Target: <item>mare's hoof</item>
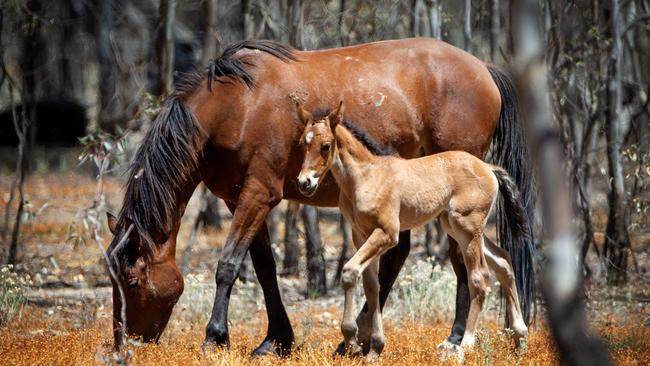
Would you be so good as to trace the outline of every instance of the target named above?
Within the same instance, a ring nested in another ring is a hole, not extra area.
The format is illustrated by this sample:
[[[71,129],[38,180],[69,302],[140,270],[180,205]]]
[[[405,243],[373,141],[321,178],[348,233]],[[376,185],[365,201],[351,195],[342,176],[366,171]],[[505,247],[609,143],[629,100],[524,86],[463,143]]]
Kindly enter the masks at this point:
[[[204,341],[202,345],[201,346],[201,352],[205,355],[209,355],[207,354],[213,353],[220,349],[224,349],[229,350],[230,346],[229,342],[221,343],[216,342],[212,341]]]
[[[255,357],[270,356],[279,356],[280,354],[276,348],[273,341],[263,341],[251,354],[251,356]]]

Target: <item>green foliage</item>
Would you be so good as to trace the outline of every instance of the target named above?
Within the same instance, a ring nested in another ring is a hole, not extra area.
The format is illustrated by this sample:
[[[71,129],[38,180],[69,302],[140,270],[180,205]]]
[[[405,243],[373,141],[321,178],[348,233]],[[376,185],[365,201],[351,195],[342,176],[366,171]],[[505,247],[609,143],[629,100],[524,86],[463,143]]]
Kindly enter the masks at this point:
[[[26,303],[27,299],[25,295],[26,291],[32,283],[29,275],[20,275],[14,272],[12,265],[0,266],[0,326],[5,326],[13,319],[17,316],[19,316],[23,305]]]

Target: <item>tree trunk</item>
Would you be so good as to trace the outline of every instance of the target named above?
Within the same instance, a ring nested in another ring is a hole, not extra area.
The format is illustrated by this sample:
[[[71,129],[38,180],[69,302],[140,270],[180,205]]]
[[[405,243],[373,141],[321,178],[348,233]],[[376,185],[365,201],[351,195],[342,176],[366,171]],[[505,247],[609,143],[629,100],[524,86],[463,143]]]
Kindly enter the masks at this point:
[[[297,240],[298,239],[297,224],[297,219],[298,211],[300,206],[297,202],[289,201],[287,205],[285,216],[285,231],[284,246],[285,246],[283,262],[283,274],[294,275],[298,273],[299,260],[299,248]]]
[[[441,14],[441,0],[427,0],[427,4],[429,11],[429,18],[431,30],[431,37],[438,39],[442,39],[441,27],[442,23]]]
[[[490,10],[491,20],[490,48],[491,61],[496,62],[499,51],[499,36],[501,32],[499,3],[499,0],[491,0],[491,6]]]
[[[266,222],[268,230],[270,241],[273,244],[277,244],[279,240],[278,233],[279,212],[279,208],[277,206],[271,209],[267,217]]]
[[[173,30],[175,19],[176,0],[160,0],[159,12],[160,26],[157,38],[157,56],[159,75],[161,82],[161,96],[167,96],[172,91],[173,87],[174,46],[174,41]]]
[[[303,12],[303,0],[292,0],[291,13],[291,25],[290,40],[290,44],[297,49],[303,49],[303,36],[302,32]]]
[[[346,6],[346,1],[344,0],[340,0],[339,3],[339,11],[338,24],[339,42],[340,46],[346,46],[347,44],[347,35],[344,34],[343,28],[344,22],[344,18]]]
[[[253,18],[251,4],[251,0],[242,0],[242,13],[244,29],[244,39],[248,40],[254,38],[254,32],[255,26]]]
[[[348,259],[347,253],[350,246],[350,241],[351,231],[349,225],[342,214],[340,214],[339,222],[342,238],[342,242],[340,254],[338,259],[336,272],[335,275],[334,283],[339,284],[342,273],[343,268]]]
[[[557,131],[551,119],[546,70],[544,59],[544,46],[537,25],[541,14],[538,0],[527,0],[513,3],[513,13],[511,18],[514,22],[511,29],[515,47],[515,65],[517,86],[521,93],[522,112],[527,112],[523,119],[526,123],[529,143],[534,154],[534,160],[542,173],[539,177],[539,184],[543,206],[543,216],[546,232],[542,237],[548,241],[545,245],[547,259],[541,280],[542,290],[548,309],[547,316],[563,363],[571,365],[608,365],[612,364],[606,347],[600,339],[588,332],[582,299],[582,279],[578,261],[578,246],[572,226],[572,213],[570,193],[567,184],[568,179],[562,172],[561,163],[563,159]]]
[[[105,0],[99,2],[97,13],[97,54],[99,74],[98,79],[99,88],[98,97],[98,124],[101,130],[110,132],[114,131],[115,125],[110,106],[115,93],[116,83],[113,70],[113,59],[111,51],[111,32],[113,28],[113,0]]]
[[[471,0],[465,0],[463,17],[464,15],[464,50],[471,53],[472,49],[471,40],[471,30],[472,32],[471,25],[472,25],[471,21],[472,17],[471,8]]]
[[[608,86],[607,91],[609,107],[606,124],[607,151],[610,185],[608,195],[609,212],[605,238],[605,252],[607,257],[608,279],[610,283],[618,284],[626,281],[628,252],[630,247],[630,241],[627,226],[627,214],[626,197],[620,150],[621,146],[621,86],[622,58],[623,54],[621,40],[621,20],[620,5],[618,0],[612,0],[612,6],[610,18],[612,38],[608,71]]]
[[[220,38],[217,29],[217,0],[205,0],[204,7],[204,23],[204,29],[203,50],[201,60],[201,66],[207,65],[211,60],[215,58],[220,47]]]
[[[324,255],[324,249],[321,241],[318,223],[318,213],[315,207],[308,205],[304,205],[301,211],[303,221],[305,229],[305,235],[307,258],[307,273],[308,281],[307,288],[308,298],[326,295],[327,291],[326,276],[326,269]]]

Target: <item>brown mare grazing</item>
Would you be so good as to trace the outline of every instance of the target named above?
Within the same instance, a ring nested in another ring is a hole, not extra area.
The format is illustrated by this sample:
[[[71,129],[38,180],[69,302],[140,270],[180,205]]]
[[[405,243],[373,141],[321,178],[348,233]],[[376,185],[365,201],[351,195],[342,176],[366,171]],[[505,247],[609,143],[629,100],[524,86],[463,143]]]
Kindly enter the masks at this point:
[[[216,294],[211,316],[206,328],[205,345],[229,345],[227,314],[230,292],[245,255],[249,250],[257,277],[263,289],[268,317],[267,335],[254,354],[289,352],[294,339],[292,329],[281,299],[265,219],[269,210],[284,198],[318,206],[336,206],[339,193],[332,178],[322,181],[319,193],[308,199],[299,193],[295,182],[304,156],[298,142],[305,128],[296,116],[294,102],[299,101],[307,108],[338,103],[343,98],[347,104],[347,116],[359,122],[361,127],[380,143],[394,148],[405,159],[447,150],[462,150],[483,158],[494,140],[492,155],[516,180],[525,202],[529,204],[529,173],[522,135],[515,113],[516,100],[511,80],[501,71],[450,45],[435,40],[421,38],[379,42],[312,52],[301,52],[271,41],[245,41],[228,46],[221,56],[210,63],[206,72],[196,72],[181,79],[147,134],[133,161],[119,218],[108,219],[114,238],[109,249],[120,278],[113,286],[114,330],[116,345],[120,342],[120,301],[118,285],[126,291],[126,325],[128,333],[149,342],[159,338],[183,289],[183,279],[175,261],[176,237],[185,207],[196,186],[202,181],[216,195],[224,200],[233,214],[230,230],[216,269]],[[459,345],[463,335],[469,307],[467,277],[456,242],[450,240],[451,257],[458,280],[456,320],[449,341]],[[410,249],[409,231],[400,234],[400,244],[383,256],[380,268],[380,307],[384,303]],[[525,315],[531,302],[532,280],[520,294]],[[523,252],[531,247],[515,250],[513,261],[529,265]],[[367,310],[362,310],[357,321],[361,329],[368,327]],[[126,241],[119,242],[130,227],[134,228]]]
[[[311,114],[297,104],[298,115],[306,127],[300,141],[305,150],[305,158],[297,181],[302,194],[310,197],[316,193],[322,178],[330,171],[340,188],[338,206],[352,228],[356,254],[344,265],[341,279],[345,300],[341,329],[344,337],[345,349],[353,355],[363,353],[357,337],[358,327],[353,314],[356,283],[361,273],[371,321],[368,360],[376,360],[383,349],[385,341],[379,305],[379,257],[397,244],[400,230],[414,229],[425,224],[435,218],[439,218],[446,232],[458,243],[469,277],[470,307],[467,324],[461,344],[462,349],[472,347],[488,285],[488,266],[495,271],[506,296],[507,309],[516,341],[525,338],[528,332],[520,310],[514,271],[508,253],[484,238],[485,225],[500,191],[502,195],[508,220],[507,227],[516,244],[525,245],[528,235],[528,223],[516,186],[506,171],[463,151],[449,151],[409,160],[392,155],[393,151],[380,148],[366,133],[347,120],[343,120],[343,101],[335,111],[321,110]],[[523,275],[533,276],[532,271]]]

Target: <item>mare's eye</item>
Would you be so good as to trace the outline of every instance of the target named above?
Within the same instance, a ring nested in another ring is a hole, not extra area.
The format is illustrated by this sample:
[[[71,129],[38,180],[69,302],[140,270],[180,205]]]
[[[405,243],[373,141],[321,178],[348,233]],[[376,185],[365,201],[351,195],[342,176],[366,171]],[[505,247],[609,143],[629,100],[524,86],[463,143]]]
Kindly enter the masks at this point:
[[[139,282],[137,278],[132,278],[128,280],[128,287],[129,289],[133,289],[137,287]]]
[[[328,143],[326,143],[321,146],[321,151],[324,152],[329,152],[330,148],[330,144]]]

